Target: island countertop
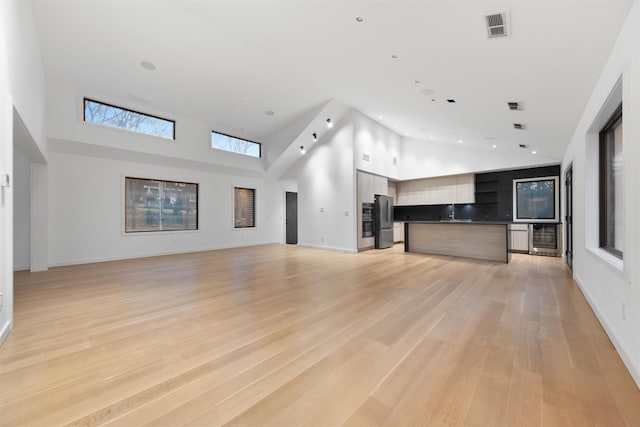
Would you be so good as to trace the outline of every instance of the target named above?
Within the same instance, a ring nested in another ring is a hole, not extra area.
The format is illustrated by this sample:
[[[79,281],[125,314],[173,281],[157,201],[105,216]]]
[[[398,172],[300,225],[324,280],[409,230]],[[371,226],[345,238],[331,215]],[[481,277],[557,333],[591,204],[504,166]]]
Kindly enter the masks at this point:
[[[403,220],[399,222],[412,223],[421,224],[419,223],[428,224],[487,224],[510,225],[515,223],[511,221],[485,221],[479,220],[481,221],[471,220],[457,219],[453,221],[447,220]]]
[[[405,252],[415,252],[439,255],[454,256],[502,262],[508,263],[510,256],[508,249],[509,243],[509,226],[512,222],[478,221],[467,221],[457,220],[455,221],[405,221]]]

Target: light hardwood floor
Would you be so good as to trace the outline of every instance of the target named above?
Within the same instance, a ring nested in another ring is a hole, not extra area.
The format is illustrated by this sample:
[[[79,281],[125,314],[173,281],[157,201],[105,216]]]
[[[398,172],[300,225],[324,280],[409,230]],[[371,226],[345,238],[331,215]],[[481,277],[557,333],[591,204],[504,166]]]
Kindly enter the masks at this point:
[[[509,264],[402,253],[401,247],[352,255],[281,245],[264,246],[58,268],[41,273],[17,273],[15,277],[15,328],[0,350],[0,424],[5,425],[109,425],[116,426],[237,425],[318,426],[435,425],[519,426],[640,425],[640,392],[560,259],[515,255]]]

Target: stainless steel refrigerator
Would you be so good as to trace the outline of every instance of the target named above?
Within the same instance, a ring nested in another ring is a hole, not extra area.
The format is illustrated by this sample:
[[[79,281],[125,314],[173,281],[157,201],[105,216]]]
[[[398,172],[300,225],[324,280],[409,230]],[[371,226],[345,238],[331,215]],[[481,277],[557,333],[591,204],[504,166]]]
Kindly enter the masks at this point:
[[[374,225],[375,229],[374,233],[375,239],[375,249],[381,249],[393,246],[394,240],[393,231],[393,199],[390,197],[382,195],[375,195],[374,212]]]

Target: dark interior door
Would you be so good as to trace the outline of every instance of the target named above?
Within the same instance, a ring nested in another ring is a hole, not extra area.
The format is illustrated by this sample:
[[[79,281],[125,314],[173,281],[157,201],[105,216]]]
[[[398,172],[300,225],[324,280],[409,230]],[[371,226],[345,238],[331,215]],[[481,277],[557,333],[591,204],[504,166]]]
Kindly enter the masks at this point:
[[[571,164],[565,173],[565,212],[565,260],[570,269],[572,269],[572,254],[573,242],[572,219],[573,203],[572,180],[572,166]]]
[[[297,202],[297,193],[293,192],[286,192],[286,210],[285,214],[286,222],[286,244],[298,244],[298,225]]]

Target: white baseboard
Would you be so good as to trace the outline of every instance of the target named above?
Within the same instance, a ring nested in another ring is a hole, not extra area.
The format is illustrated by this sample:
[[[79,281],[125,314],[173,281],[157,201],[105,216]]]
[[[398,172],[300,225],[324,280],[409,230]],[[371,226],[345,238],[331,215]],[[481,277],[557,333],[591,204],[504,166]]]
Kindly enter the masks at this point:
[[[600,311],[590,295],[582,284],[580,278],[574,274],[574,279],[578,285],[582,293],[585,297],[606,333],[620,357],[630,373],[636,384],[640,389],[640,373],[633,364],[632,359],[629,357],[624,345],[617,339],[613,331],[609,326],[605,319],[604,314]]]
[[[350,253],[354,254],[358,252],[358,251],[354,249],[344,248],[334,247],[322,245],[306,244],[302,243],[298,243],[298,246],[303,247],[317,249],[328,250],[337,252]]]
[[[7,321],[3,326],[1,330],[0,331],[0,345],[2,345],[8,336],[13,327],[12,321]]]
[[[119,256],[99,258],[90,258],[78,260],[68,260],[60,262],[50,263],[49,267],[55,267],[86,264],[95,263],[115,261],[130,259],[145,258],[149,257],[173,255],[189,253],[204,252],[215,250],[231,249],[240,247],[259,246],[273,244],[280,244],[283,242],[277,241],[271,241],[267,242],[263,242],[234,245],[227,245],[203,248],[179,250],[173,251],[160,251],[143,254],[124,256]]]
[[[26,265],[28,266],[14,266],[13,270],[14,272],[21,271],[30,270],[30,266]]]

